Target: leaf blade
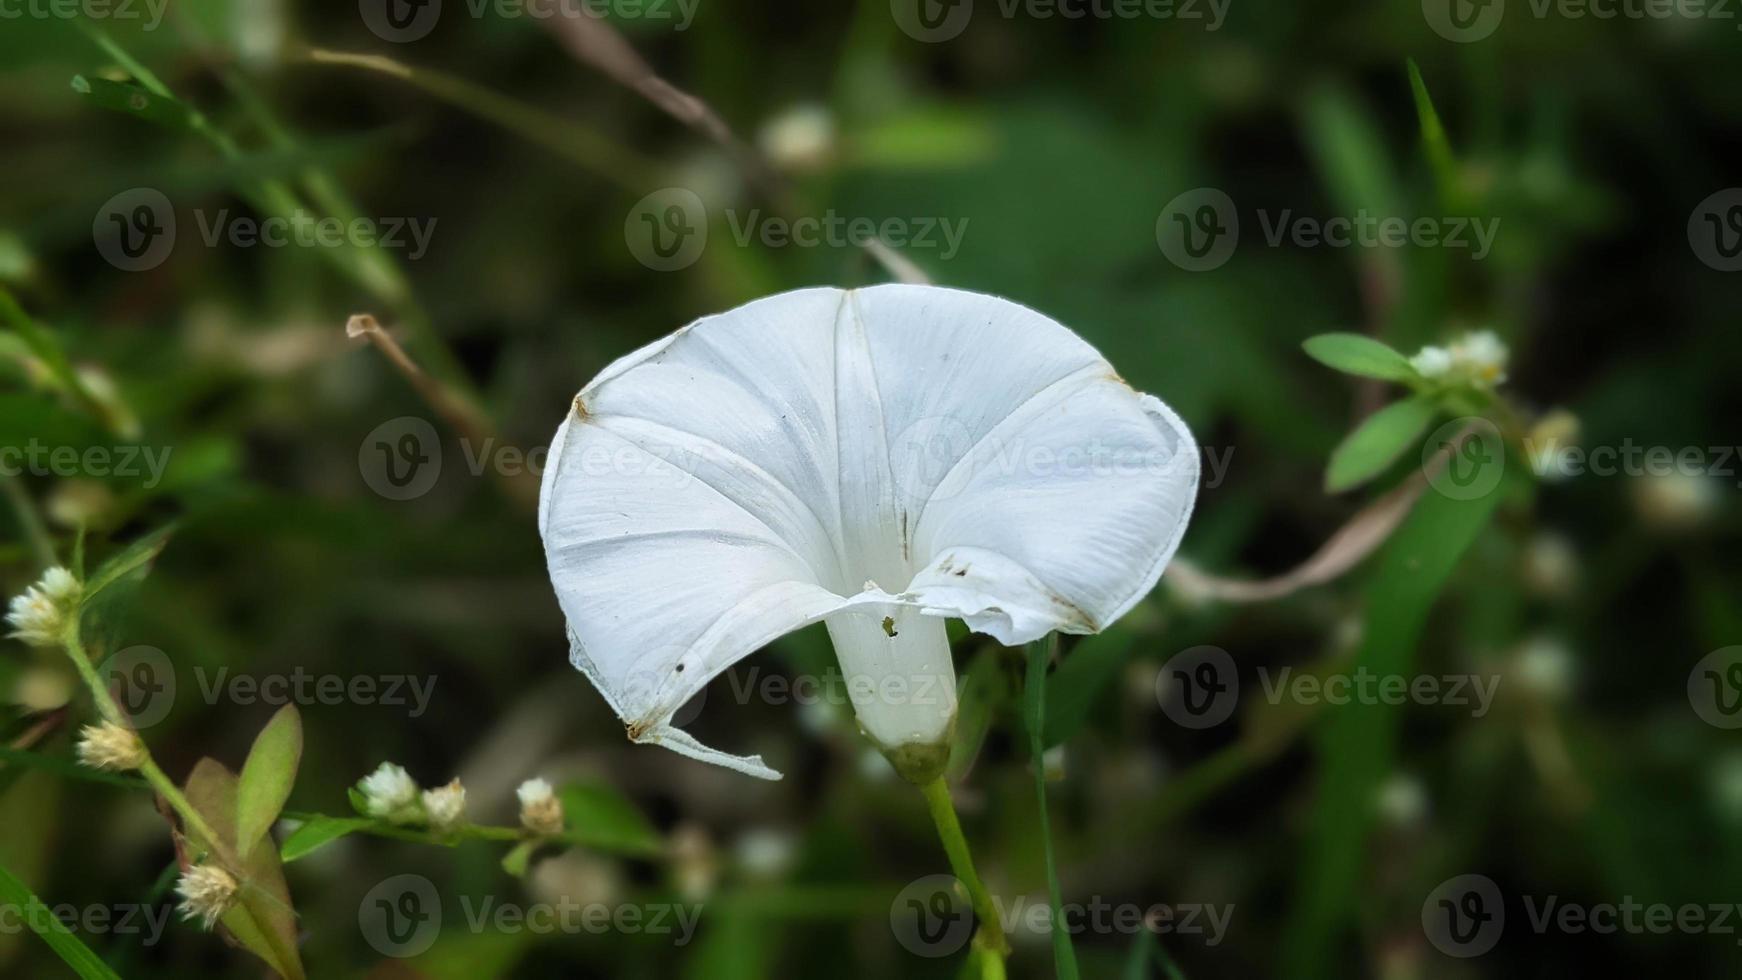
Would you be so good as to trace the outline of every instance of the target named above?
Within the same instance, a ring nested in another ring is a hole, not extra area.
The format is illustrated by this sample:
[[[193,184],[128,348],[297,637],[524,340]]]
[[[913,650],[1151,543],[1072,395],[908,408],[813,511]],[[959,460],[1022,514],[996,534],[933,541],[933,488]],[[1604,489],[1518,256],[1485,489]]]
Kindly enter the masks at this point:
[[[1314,336],[1303,342],[1302,347],[1307,354],[1324,365],[1347,374],[1384,380],[1405,381],[1418,378],[1419,374],[1404,355],[1381,341],[1362,334],[1346,332],[1333,332]]]
[[[4,867],[0,867],[0,900],[17,910],[25,910],[19,917],[30,930],[38,935],[83,980],[119,980],[119,976],[93,951],[71,932],[27,886]]]
[[[1401,456],[1408,446],[1421,436],[1438,412],[1438,406],[1431,398],[1416,396],[1392,403],[1369,416],[1333,450],[1326,473],[1325,486],[1327,492],[1335,493],[1354,488],[1379,475]]]
[[[246,854],[266,835],[287,801],[293,786],[302,751],[303,735],[300,715],[294,704],[287,704],[276,713],[257,737],[244,764],[239,780],[237,807],[237,848]]]

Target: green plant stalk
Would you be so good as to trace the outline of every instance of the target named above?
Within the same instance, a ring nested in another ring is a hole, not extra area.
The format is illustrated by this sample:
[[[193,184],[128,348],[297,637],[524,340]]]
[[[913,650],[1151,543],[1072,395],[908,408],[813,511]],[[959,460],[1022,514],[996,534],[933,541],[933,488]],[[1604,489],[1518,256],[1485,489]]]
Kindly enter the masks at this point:
[[[140,768],[140,773],[160,797],[165,800],[181,819],[185,827],[240,878],[243,872],[242,865],[198,811],[193,808],[176,784],[163,772],[141,740],[146,757]],[[63,640],[65,651],[89,690],[105,720],[131,729],[131,725],[85,653],[80,638],[80,617],[76,609],[70,613]]]
[[[944,779],[940,776],[920,785],[923,794],[954,874],[967,889],[974,912],[981,924],[975,938],[976,946],[994,955],[983,957],[983,963],[996,963],[997,974],[991,974],[992,966],[983,966],[989,976],[1003,977],[1002,960],[1009,952],[1000,917],[988,891],[975,870],[968,845],[963,833]]]

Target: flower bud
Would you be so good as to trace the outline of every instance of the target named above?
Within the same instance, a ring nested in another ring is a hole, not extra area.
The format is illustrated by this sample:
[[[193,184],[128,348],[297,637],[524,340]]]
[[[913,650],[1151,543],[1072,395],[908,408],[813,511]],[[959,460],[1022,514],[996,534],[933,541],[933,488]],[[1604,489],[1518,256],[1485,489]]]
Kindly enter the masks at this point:
[[[517,795],[521,805],[520,818],[522,825],[537,834],[549,836],[561,833],[564,827],[564,815],[561,802],[553,795],[550,783],[540,778],[524,781],[517,789]]]
[[[185,921],[199,920],[203,929],[210,930],[233,907],[239,884],[228,872],[214,865],[198,865],[190,868],[182,874],[176,885],[176,892],[183,898],[178,907]]]
[[[422,803],[431,826],[438,830],[448,830],[459,822],[464,810],[466,799],[466,792],[459,779],[455,778],[448,785],[422,792]]]
[[[11,636],[33,646],[53,647],[60,644],[68,621],[68,614],[75,610],[83,586],[66,568],[57,566],[47,570],[39,581],[11,600],[6,621],[13,629]]]
[[[132,771],[142,768],[149,756],[143,742],[134,731],[112,722],[104,722],[98,725],[88,725],[83,728],[76,749],[80,763],[95,769],[114,771]]]
[[[421,821],[424,815],[419,805],[419,789],[403,767],[385,761],[371,774],[361,781],[359,788],[364,798],[364,810],[370,816],[386,819],[394,823],[415,823]]]

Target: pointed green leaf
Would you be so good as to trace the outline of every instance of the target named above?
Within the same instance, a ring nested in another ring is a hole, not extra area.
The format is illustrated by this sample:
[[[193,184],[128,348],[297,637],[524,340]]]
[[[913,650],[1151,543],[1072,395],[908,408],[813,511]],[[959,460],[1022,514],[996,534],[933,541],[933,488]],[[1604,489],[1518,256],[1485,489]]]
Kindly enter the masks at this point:
[[[1457,190],[1457,171],[1455,161],[1444,129],[1427,89],[1418,65],[1411,57],[1406,63],[1413,97],[1419,120],[1423,145],[1434,172],[1442,200],[1449,201],[1455,197]]]
[[[1328,711],[1314,734],[1319,773],[1309,834],[1302,847],[1296,891],[1284,937],[1279,974],[1303,980],[1339,975],[1334,954],[1355,932],[1361,917],[1361,885],[1373,855],[1367,839],[1377,812],[1371,801],[1396,763],[1398,735],[1404,708],[1381,699]],[[1360,651],[1341,671],[1359,670],[1378,676],[1412,676],[1416,668],[1417,647],[1430,610],[1455,567],[1489,521],[1503,493],[1492,493],[1467,501],[1436,493],[1426,493],[1380,552],[1368,595]]]
[[[300,716],[295,704],[287,704],[276,713],[256,739],[240,774],[237,809],[237,847],[247,852],[265,836],[283,808],[292,789],[302,750],[303,737]]]
[[[506,854],[502,860],[501,865],[505,872],[517,878],[524,878],[529,868],[530,860],[539,845],[538,841],[529,840],[520,842]]]
[[[320,815],[307,820],[286,837],[280,850],[281,861],[285,863],[293,862],[334,841],[372,825],[375,821],[362,817],[345,818]]]
[[[22,925],[40,936],[51,948],[83,980],[119,980],[118,976],[102,959],[71,932],[40,898],[4,867],[0,867],[0,903],[11,908]]]
[[[241,869],[242,879],[238,903],[219,922],[239,944],[263,960],[285,980],[304,980],[305,975],[296,948],[296,922],[276,847],[263,839],[248,852]],[[219,845],[232,854],[236,853],[237,804],[240,794],[240,778],[215,760],[205,757],[196,764],[185,785],[185,795],[192,806],[220,838]]]
[[[1302,345],[1305,352],[1316,360],[1336,370],[1352,375],[1398,381],[1414,379],[1420,376],[1404,355],[1380,341],[1362,334],[1338,332],[1318,335],[1308,339]]]
[[[134,598],[156,559],[176,529],[173,524],[143,536],[99,566],[85,583],[80,603],[81,631],[86,645],[100,654],[113,646]]]
[[[1372,414],[1333,450],[1325,479],[1327,492],[1341,492],[1362,484],[1383,472],[1418,439],[1437,415],[1438,409],[1433,400],[1418,396],[1396,402]]]

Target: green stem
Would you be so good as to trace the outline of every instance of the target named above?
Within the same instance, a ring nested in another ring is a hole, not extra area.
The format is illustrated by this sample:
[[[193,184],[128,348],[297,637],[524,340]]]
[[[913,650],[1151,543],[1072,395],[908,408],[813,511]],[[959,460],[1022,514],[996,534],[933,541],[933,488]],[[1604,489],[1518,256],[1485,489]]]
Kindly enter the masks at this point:
[[[163,772],[141,739],[146,758],[139,771],[154,790],[180,817],[185,828],[235,874],[241,875],[244,869],[221,838],[192,806],[176,784]],[[79,610],[69,612],[69,620],[63,640],[66,653],[89,690],[103,719],[131,730],[130,720],[115,701],[112,694],[83,649],[80,634]]]
[[[983,976],[1003,977],[1002,959],[1009,951],[1000,917],[988,891],[975,870],[968,845],[956,814],[946,783],[941,776],[920,785],[954,874],[965,886],[980,926],[974,941],[977,948],[988,954],[982,957]]]

